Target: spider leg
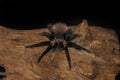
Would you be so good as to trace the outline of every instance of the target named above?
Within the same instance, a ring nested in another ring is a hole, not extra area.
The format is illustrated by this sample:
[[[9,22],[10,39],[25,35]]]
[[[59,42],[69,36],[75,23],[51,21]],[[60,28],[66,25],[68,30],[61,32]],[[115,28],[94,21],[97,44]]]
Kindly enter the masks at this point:
[[[38,47],[43,46],[47,46],[51,43],[49,41],[46,41],[38,43],[32,45],[24,46],[27,48]]]
[[[88,52],[90,52],[90,51],[84,48],[83,47],[76,44],[72,42],[68,42],[68,47],[74,47],[76,49],[80,50],[84,50]]]
[[[38,62],[40,62],[43,57],[52,49],[52,46],[50,44],[45,51],[44,51],[40,57],[39,56]]]
[[[67,60],[69,65],[69,69],[71,69],[71,60],[69,52],[67,47],[65,47],[65,51]]]
[[[40,33],[41,36],[45,36],[50,40],[54,39],[53,38],[53,37],[50,33],[46,32],[44,32]]]
[[[63,35],[64,39],[67,40],[67,35],[71,35],[72,33],[72,31],[70,27]]]
[[[76,38],[82,36],[79,34],[73,34],[67,38],[67,41],[70,41]]]

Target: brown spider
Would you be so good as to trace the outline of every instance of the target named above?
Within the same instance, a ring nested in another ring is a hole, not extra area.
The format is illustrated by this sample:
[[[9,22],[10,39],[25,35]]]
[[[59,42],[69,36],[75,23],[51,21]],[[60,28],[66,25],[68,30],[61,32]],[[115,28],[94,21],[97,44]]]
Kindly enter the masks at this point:
[[[36,44],[25,46],[27,48],[37,47],[44,46],[48,46],[46,50],[42,53],[38,60],[39,63],[43,57],[52,49],[53,50],[62,51],[60,50],[65,50],[67,61],[68,59],[69,69],[71,69],[71,61],[68,49],[68,47],[74,47],[76,49],[80,50],[84,50],[88,52],[90,52],[90,51],[84,48],[83,47],[76,44],[72,42],[71,41],[76,38],[80,36],[79,34],[73,34],[72,30],[69,28],[68,27],[66,24],[62,23],[57,23],[53,25],[49,25],[48,28],[49,32],[45,32],[41,33],[42,36],[46,36],[49,40],[50,41],[44,41]]]

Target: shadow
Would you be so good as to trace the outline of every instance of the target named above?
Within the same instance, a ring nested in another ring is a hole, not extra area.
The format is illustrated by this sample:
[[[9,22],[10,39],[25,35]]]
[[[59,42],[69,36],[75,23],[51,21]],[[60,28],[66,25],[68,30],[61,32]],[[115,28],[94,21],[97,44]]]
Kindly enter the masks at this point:
[[[0,80],[4,79],[5,77],[6,79],[6,74],[5,76],[6,71],[4,67],[2,66],[0,66]]]
[[[116,75],[115,80],[120,80],[120,71],[117,76]]]

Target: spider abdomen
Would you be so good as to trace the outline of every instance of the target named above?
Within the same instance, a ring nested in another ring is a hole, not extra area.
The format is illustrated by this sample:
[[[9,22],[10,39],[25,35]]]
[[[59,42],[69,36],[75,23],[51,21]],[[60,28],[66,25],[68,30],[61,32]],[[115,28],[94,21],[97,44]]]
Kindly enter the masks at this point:
[[[55,36],[55,37],[61,39],[59,38],[63,38],[63,35],[68,29],[67,25],[63,23],[57,23],[53,25],[52,29]]]

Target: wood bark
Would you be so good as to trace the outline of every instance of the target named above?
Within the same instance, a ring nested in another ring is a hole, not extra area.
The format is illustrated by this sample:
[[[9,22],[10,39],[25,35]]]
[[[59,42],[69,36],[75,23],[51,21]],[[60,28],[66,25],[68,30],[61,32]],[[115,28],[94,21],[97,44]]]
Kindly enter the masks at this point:
[[[42,59],[40,63],[37,62],[37,60],[41,54],[47,47],[48,46],[33,48],[25,48],[26,45],[29,45],[49,40],[46,37],[38,35],[42,32],[47,31],[48,31],[47,28],[42,29],[26,30],[18,30],[7,28],[3,26],[0,26],[0,80],[115,80],[115,76],[120,72],[120,53],[119,44],[117,35],[114,30],[110,29],[103,28],[99,26],[96,26],[88,25],[87,20],[82,20],[84,21],[79,24],[74,26],[68,26],[71,27],[74,33],[81,34],[82,36],[72,41],[77,44],[82,46],[91,51],[91,53],[81,50],[77,50],[73,48],[69,48],[72,64],[72,68],[70,71],[69,69],[66,57],[64,51],[59,52],[54,51],[56,52],[51,51],[43,58]]]

